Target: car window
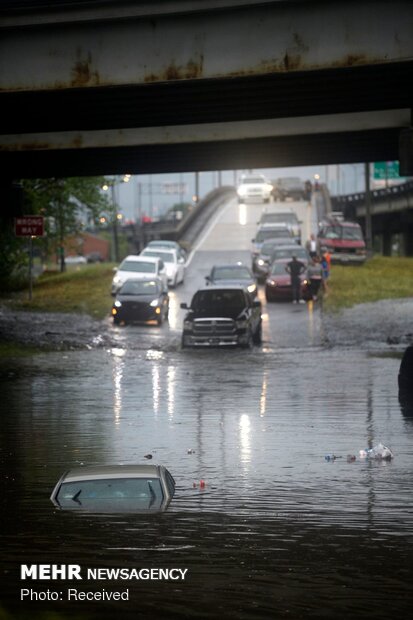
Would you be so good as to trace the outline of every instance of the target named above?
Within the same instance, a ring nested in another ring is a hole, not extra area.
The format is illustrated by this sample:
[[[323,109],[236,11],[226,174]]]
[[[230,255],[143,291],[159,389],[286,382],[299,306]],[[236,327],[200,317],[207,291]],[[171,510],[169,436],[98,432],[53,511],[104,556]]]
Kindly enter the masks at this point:
[[[225,279],[251,279],[252,277],[247,267],[237,266],[233,267],[217,267],[213,269],[212,274],[212,279],[216,280]]]
[[[286,275],[287,273],[285,267],[286,267],[286,263],[274,263],[271,269],[271,274],[274,275]]]
[[[196,311],[205,310],[216,313],[225,312],[230,312],[239,313],[244,309],[245,301],[242,290],[203,290],[197,292],[194,297],[191,304],[191,308]]]
[[[289,231],[286,227],[286,229],[270,230],[272,229],[266,230],[261,230],[257,233],[256,240],[258,242],[262,242],[266,240],[266,239],[288,237],[289,235]]]
[[[262,215],[261,222],[264,223],[280,223],[297,224],[297,217],[293,214],[271,213],[267,213]]]
[[[241,184],[262,184],[266,182],[264,178],[262,177],[247,177],[241,180]]]
[[[300,259],[304,259],[308,260],[308,256],[305,249],[297,247],[298,248],[273,249],[272,258],[274,260],[285,258],[290,258],[294,255]]]
[[[162,271],[163,270],[165,266],[163,261],[161,258],[159,261],[159,271]]]
[[[151,273],[155,273],[155,263],[151,262],[138,261],[125,260],[121,264],[118,271],[142,272]]]
[[[163,499],[163,490],[159,479],[153,478],[127,478],[123,479],[109,479],[89,480],[74,482],[67,482],[62,484],[58,492],[56,499],[62,507],[74,503],[81,504],[90,500],[145,499],[154,501]]]
[[[119,294],[126,295],[159,295],[159,288],[157,282],[153,281],[137,281],[127,280],[120,289]]]
[[[361,229],[357,227],[353,226],[343,226],[342,229],[342,238],[348,240],[362,240],[363,238]]]
[[[173,252],[169,252],[158,250],[145,250],[142,254],[142,256],[148,256],[156,258],[160,258],[166,263],[174,263],[175,261],[175,257]]]

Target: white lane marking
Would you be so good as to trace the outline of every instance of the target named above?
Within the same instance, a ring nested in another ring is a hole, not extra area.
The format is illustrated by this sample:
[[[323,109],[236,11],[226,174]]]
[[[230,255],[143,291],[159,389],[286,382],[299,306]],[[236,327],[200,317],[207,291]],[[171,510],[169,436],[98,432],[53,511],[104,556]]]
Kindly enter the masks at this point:
[[[219,211],[218,213],[213,219],[204,234],[195,246],[191,252],[186,263],[186,267],[190,267],[189,266],[195,254],[198,250],[203,244],[219,220],[226,212],[230,206],[234,204],[234,199],[231,199],[224,208],[224,209]]]

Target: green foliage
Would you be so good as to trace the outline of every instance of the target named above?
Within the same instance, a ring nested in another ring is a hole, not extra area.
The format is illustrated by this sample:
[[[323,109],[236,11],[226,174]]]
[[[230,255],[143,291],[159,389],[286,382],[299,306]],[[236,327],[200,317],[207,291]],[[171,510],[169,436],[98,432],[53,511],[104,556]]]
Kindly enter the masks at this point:
[[[10,291],[19,290],[27,284],[28,277],[27,266],[28,262],[27,243],[24,239],[16,237],[14,231],[13,221],[0,216],[0,290],[9,290]]]
[[[65,238],[79,233],[84,227],[84,220],[97,224],[100,215],[111,213],[112,207],[107,195],[100,190],[105,182],[105,177],[76,177],[63,179],[52,178],[46,179],[27,179],[22,181],[24,193],[25,213],[38,214],[45,216],[45,229],[46,235],[43,245],[43,252],[46,257],[64,243]]]

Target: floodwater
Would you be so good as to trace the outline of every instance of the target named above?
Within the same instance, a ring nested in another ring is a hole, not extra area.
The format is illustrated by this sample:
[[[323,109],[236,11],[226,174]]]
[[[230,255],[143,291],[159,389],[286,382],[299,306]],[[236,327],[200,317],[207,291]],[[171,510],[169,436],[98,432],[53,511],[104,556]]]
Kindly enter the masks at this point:
[[[15,618],[44,618],[51,611],[59,618],[232,618],[251,620],[266,618],[369,618],[408,617],[413,606],[413,510],[412,506],[413,418],[401,410],[397,396],[398,358],[354,347],[328,347],[323,340],[322,319],[317,305],[264,304],[264,344],[251,350],[181,350],[179,345],[182,316],[178,301],[188,300],[213,261],[222,260],[209,237],[191,261],[185,285],[172,293],[171,326],[109,328],[116,346],[90,350],[46,353],[0,365],[3,524],[1,530],[2,568],[2,606]],[[64,470],[81,465],[148,463],[164,464],[177,482],[176,494],[166,513],[96,515],[58,511],[48,498]],[[88,568],[188,568],[184,581],[146,580],[20,581],[20,564],[79,564],[84,574]],[[87,591],[128,592],[129,601],[67,601],[68,588]],[[393,461],[360,460],[358,451],[382,441],[394,451]],[[19,598],[21,589],[57,592],[60,600],[43,602]],[[338,457],[332,461],[324,459],[331,452]],[[348,463],[347,455],[357,456]]]

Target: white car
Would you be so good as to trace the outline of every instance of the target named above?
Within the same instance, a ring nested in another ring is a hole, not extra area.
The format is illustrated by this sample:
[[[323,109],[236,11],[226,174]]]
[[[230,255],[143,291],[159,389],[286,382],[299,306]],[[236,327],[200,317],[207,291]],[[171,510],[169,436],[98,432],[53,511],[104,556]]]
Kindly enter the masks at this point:
[[[76,256],[66,256],[65,259],[65,264],[70,265],[74,265],[87,264],[87,259],[83,256],[78,255]]]
[[[176,250],[167,248],[153,248],[152,246],[146,248],[141,252],[140,257],[146,257],[159,258],[165,265],[168,284],[169,286],[174,287],[178,284],[184,282],[185,272],[185,262],[182,256],[179,256]]]
[[[240,184],[237,190],[238,198],[239,203],[244,203],[248,200],[257,200],[261,202],[270,202],[273,188],[272,184],[262,175],[256,175],[252,176],[243,176]]]
[[[115,268],[116,273],[113,279],[111,291],[114,296],[125,281],[131,278],[135,279],[142,278],[147,278],[148,276],[159,277],[163,283],[166,291],[168,287],[167,282],[167,274],[165,266],[162,260],[158,257],[146,256],[128,255],[117,268]]]

